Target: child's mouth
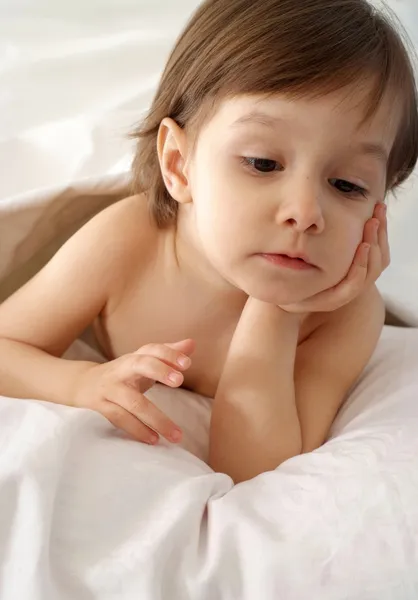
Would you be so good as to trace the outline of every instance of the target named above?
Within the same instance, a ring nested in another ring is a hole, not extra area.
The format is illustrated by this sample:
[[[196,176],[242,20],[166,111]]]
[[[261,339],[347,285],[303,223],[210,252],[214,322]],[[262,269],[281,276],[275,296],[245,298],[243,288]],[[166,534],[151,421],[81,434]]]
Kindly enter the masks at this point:
[[[271,254],[263,253],[259,255],[272,264],[283,267],[295,270],[313,270],[318,268],[307,261],[303,258],[297,257],[292,257],[285,254]]]

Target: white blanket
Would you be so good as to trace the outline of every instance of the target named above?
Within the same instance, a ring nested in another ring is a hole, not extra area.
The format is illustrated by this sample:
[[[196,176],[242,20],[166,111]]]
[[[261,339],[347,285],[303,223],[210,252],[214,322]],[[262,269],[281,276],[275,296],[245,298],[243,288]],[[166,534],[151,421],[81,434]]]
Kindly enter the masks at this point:
[[[200,458],[206,457],[210,402],[187,392],[158,387],[150,392],[151,398],[186,429],[185,446],[199,456],[163,442],[156,448],[125,439],[103,418],[93,412],[31,401],[0,398],[0,600],[308,600],[415,600],[418,596],[418,435],[418,376],[415,371],[418,342],[418,331],[386,328],[374,358],[336,421],[330,441],[314,453],[293,458],[271,472],[234,487],[226,475],[214,473]],[[74,350],[81,359],[87,352],[80,343]]]

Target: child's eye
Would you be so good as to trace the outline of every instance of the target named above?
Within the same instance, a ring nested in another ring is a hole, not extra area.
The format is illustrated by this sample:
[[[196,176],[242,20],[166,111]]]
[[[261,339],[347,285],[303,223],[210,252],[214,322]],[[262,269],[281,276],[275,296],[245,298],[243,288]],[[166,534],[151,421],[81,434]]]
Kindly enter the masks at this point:
[[[243,161],[245,165],[261,173],[269,173],[275,171],[281,170],[281,166],[277,161],[264,158],[248,157],[243,157]]]
[[[330,179],[329,181],[332,186],[342,193],[348,195],[348,194],[361,195],[366,198],[367,196],[367,190],[353,183],[340,179]]]

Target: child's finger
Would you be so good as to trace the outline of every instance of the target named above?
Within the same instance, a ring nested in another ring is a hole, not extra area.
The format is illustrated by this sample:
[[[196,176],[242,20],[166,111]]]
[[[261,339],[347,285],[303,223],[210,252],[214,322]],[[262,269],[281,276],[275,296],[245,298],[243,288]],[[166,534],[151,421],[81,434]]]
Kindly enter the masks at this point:
[[[372,241],[369,253],[367,279],[368,284],[376,281],[381,274],[383,269],[383,265],[382,252],[379,243],[379,235],[382,229],[384,229],[384,224],[380,220],[380,215],[378,211],[379,218],[372,218],[372,224],[373,230],[372,237]]]
[[[116,380],[123,382],[136,381],[143,378],[159,382],[172,387],[178,387],[183,383],[184,377],[182,373],[178,370],[179,367],[174,368],[160,359],[153,356],[136,354],[127,355],[121,361],[116,376]]]
[[[113,424],[116,428],[121,429],[126,432],[129,436],[138,441],[149,444],[155,444],[158,440],[158,435],[152,430],[126,410],[120,406],[110,401],[104,400],[100,406],[99,412]]]
[[[367,276],[369,260],[370,244],[362,243],[358,248],[347,276],[338,284],[332,288],[320,293],[307,302],[307,309],[312,311],[319,310],[334,310],[348,303],[361,291]]]
[[[340,307],[341,306],[345,305],[358,295],[364,285],[368,273],[369,259],[371,247],[369,243],[361,243],[356,252],[350,269],[346,277],[334,290],[334,299]]]
[[[178,342],[170,343],[166,343],[165,345],[176,350],[178,350],[188,355],[192,354],[194,352],[195,348],[195,340],[189,338]]]
[[[136,355],[146,355],[154,357],[177,369],[185,370],[191,365],[191,360],[187,354],[166,344],[151,343],[144,346],[135,352]]]
[[[387,238],[387,230],[385,213],[386,212],[384,203],[378,203],[375,208],[374,217],[366,223],[364,235],[364,240],[371,245],[369,260],[367,279],[369,283],[376,281],[383,271],[389,264],[389,248]]]
[[[387,220],[386,211],[386,206],[382,204],[379,210],[380,216],[381,225],[378,232],[378,241],[381,253],[382,259],[382,266],[383,270],[389,266],[390,262],[390,250],[388,238]]]
[[[372,245],[378,243],[378,231],[380,228],[380,223],[377,218],[373,217],[373,218],[366,222],[364,229],[363,242]]]
[[[367,269],[369,264],[369,258],[371,247],[370,243],[362,243],[357,249],[350,269],[345,280],[341,283],[348,282],[358,281],[366,278],[367,273]]]
[[[181,431],[172,420],[168,417],[146,397],[135,389],[122,384],[114,387],[109,394],[108,400],[122,408],[149,428],[166,438],[168,440],[176,443],[180,441],[182,436]]]

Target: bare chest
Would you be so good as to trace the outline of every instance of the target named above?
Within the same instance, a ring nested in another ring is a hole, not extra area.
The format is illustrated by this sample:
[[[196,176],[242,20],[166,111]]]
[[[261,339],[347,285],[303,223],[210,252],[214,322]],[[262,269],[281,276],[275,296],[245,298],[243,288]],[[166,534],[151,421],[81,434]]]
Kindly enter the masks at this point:
[[[137,289],[123,294],[114,309],[103,315],[95,324],[96,336],[109,360],[135,351],[148,343],[167,343],[189,338],[195,339],[196,347],[192,357],[192,365],[185,374],[184,387],[204,396],[214,397],[227,355],[232,338],[242,312],[243,304],[230,307],[213,297],[200,293],[179,281],[166,281],[152,276]],[[299,342],[303,341],[313,328],[309,323],[301,328]]]
[[[206,396],[213,397],[215,393],[231,340],[240,316],[240,311],[227,310],[214,301],[191,293],[186,289],[165,283],[159,283],[157,287],[153,286],[153,294],[147,294],[139,292],[125,295],[114,311],[102,317],[96,324],[96,334],[102,347],[110,359],[135,351],[148,343],[167,343],[189,338],[195,339],[196,347],[192,357],[192,365],[185,374],[184,387]]]

